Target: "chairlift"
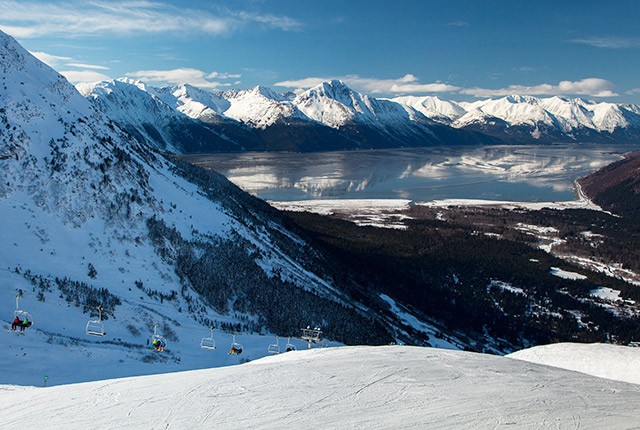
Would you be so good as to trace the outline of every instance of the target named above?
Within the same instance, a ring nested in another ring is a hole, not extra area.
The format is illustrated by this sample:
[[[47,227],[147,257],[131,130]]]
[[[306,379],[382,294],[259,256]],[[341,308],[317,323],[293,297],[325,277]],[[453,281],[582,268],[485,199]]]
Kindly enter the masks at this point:
[[[268,347],[268,351],[266,351],[270,354],[278,354],[280,353],[279,338],[280,337],[276,336],[276,343],[274,344],[270,344]]]
[[[216,344],[213,335],[214,328],[210,326],[211,334],[210,332],[210,337],[202,337],[200,345],[201,349],[211,350],[215,350],[216,348]]]
[[[24,331],[25,328],[31,327],[33,323],[33,319],[30,313],[26,311],[20,309],[19,304],[19,299],[23,297],[20,291],[16,296],[16,309],[14,312],[14,317],[17,318],[20,322],[18,325],[12,324],[12,331],[16,331],[16,327],[20,327],[20,331]]]
[[[85,330],[87,335],[100,336],[105,336],[106,334],[105,330],[104,325],[101,318],[102,307],[101,305],[96,307],[99,313],[97,320],[89,320],[86,326]]]
[[[154,332],[152,336],[148,340],[156,351],[164,351],[167,344],[166,339],[162,336],[157,334],[157,326],[160,325],[156,323],[155,325],[154,323]]]
[[[285,352],[295,351],[297,349],[295,345],[290,342],[291,338],[289,337],[285,348]]]
[[[232,344],[230,350],[229,355],[238,355],[242,353],[243,349],[242,345],[236,342],[236,335],[234,332],[233,337]]]

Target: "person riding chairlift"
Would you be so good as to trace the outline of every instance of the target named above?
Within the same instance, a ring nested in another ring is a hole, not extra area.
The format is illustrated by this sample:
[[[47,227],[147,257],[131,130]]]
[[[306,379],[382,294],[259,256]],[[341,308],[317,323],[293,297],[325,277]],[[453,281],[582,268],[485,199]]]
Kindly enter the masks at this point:
[[[24,331],[24,329],[31,326],[33,324],[27,319],[29,318],[25,317],[24,322],[23,320],[20,326],[21,327],[21,331]]]
[[[156,351],[164,351],[166,345],[165,342],[162,341],[158,339],[154,339],[152,343],[152,344]]]
[[[22,327],[22,320],[18,319],[20,318],[16,316],[12,323],[11,328],[12,331],[16,331],[17,327]]]

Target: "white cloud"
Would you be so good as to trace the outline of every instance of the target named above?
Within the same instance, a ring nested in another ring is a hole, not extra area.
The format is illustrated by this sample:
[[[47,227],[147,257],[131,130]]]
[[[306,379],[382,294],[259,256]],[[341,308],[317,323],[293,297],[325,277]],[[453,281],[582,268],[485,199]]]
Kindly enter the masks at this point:
[[[342,78],[347,84],[361,89],[366,92],[373,94],[386,94],[391,93],[395,94],[404,93],[423,93],[446,92],[452,92],[460,89],[457,87],[442,83],[434,83],[422,84],[418,83],[418,78],[411,74],[407,74],[402,77],[397,79],[381,79],[363,78],[357,75],[349,75]]]
[[[410,93],[414,94],[421,93],[448,92],[456,92],[461,88],[442,83],[436,83],[422,84],[418,83],[418,78],[411,74],[407,74],[402,77],[395,79],[385,79],[365,78],[358,75],[346,75],[334,78],[310,77],[304,79],[283,81],[273,84],[276,86],[299,89],[302,88],[309,88],[318,85],[323,82],[333,79],[339,79],[349,86],[359,91],[371,94],[402,94]]]
[[[64,76],[67,80],[73,84],[88,82],[94,82],[106,80],[110,80],[112,78],[97,71],[91,70],[66,70],[64,71],[60,71],[59,73]]]
[[[626,94],[631,95],[633,95],[640,94],[640,88],[636,88],[626,91]]]
[[[614,37],[590,37],[586,38],[573,39],[569,42],[580,44],[590,45],[591,46],[600,48],[613,49],[640,48],[640,38]]]
[[[65,66],[77,68],[81,69],[100,70],[109,70],[109,68],[104,66],[76,62],[72,57],[60,56],[38,51],[30,51],[31,54],[38,59],[53,68],[57,68],[61,66]]]
[[[53,68],[68,61],[72,61],[73,59],[71,57],[59,56],[37,51],[30,51],[31,54],[39,60],[43,62]]]
[[[198,69],[190,68],[179,68],[171,70],[143,70],[125,74],[128,77],[141,80],[147,83],[164,85],[169,84],[179,85],[188,83],[194,86],[204,88],[209,88],[211,89],[227,86],[230,84],[211,80],[213,79],[237,79],[242,75],[236,74],[232,74],[213,72],[208,73]]]
[[[73,62],[69,63],[64,64],[67,66],[80,68],[98,70],[109,70],[109,68],[104,66],[81,63],[80,63]]]
[[[241,75],[239,74],[222,73],[216,72],[214,71],[206,76],[207,79],[237,79],[241,77]]]
[[[588,78],[578,81],[561,81],[557,85],[547,84],[541,84],[532,86],[516,85],[511,85],[505,88],[494,89],[480,88],[479,87],[462,89],[458,93],[480,97],[503,96],[512,94],[519,95],[585,95],[593,97],[613,97],[619,95],[613,91],[614,85],[610,81],[598,78]]]
[[[254,22],[266,25],[267,27],[274,28],[286,31],[300,31],[303,26],[299,21],[285,16],[279,16],[268,14],[264,15],[260,14],[244,12],[238,12],[233,14],[243,21],[250,22]]]
[[[448,93],[468,95],[480,97],[502,96],[515,94],[520,95],[584,95],[594,97],[614,97],[619,95],[613,91],[614,87],[613,83],[607,80],[598,78],[588,78],[577,81],[562,81],[555,85],[545,83],[531,86],[519,85],[513,85],[503,88],[492,89],[476,87],[472,88],[465,88],[440,82],[422,84],[418,82],[418,78],[411,74],[407,74],[397,79],[384,79],[364,78],[357,75],[347,75],[336,77],[310,77],[302,79],[277,82],[274,86],[292,88],[298,91],[312,87],[333,79],[340,79],[349,86],[364,93],[373,94],[407,94],[416,95],[428,93]]]
[[[305,78],[297,80],[290,80],[278,82],[273,85],[275,86],[279,86],[288,88],[305,89],[313,87],[331,79],[332,78],[311,77],[307,77],[309,78]]]
[[[63,3],[55,2],[44,3],[31,0],[0,0],[0,27],[6,32],[18,38],[28,38],[52,36],[75,37],[101,34],[132,35],[143,33],[188,33],[225,34],[247,24],[258,23],[265,27],[288,31],[299,30],[303,25],[294,19],[284,16],[253,14],[243,12],[221,11],[215,14],[208,9],[193,9],[182,7],[178,8],[165,3],[141,0],[123,1],[101,1],[85,2],[75,0]]]

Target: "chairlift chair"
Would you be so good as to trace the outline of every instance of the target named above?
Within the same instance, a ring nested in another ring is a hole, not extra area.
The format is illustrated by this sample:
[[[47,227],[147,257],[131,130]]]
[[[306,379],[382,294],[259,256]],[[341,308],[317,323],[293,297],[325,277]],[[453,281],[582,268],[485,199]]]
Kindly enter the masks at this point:
[[[95,307],[99,310],[99,315],[97,320],[92,320],[88,321],[87,325],[85,330],[87,335],[100,336],[105,336],[106,334],[104,324],[101,319],[102,306]]]
[[[238,355],[242,353],[243,349],[243,348],[241,344],[236,342],[236,336],[234,332],[233,337],[232,344],[230,350],[229,355]]]
[[[17,294],[16,297],[16,309],[14,312],[14,317],[16,317],[21,321],[28,321],[29,325],[23,327],[29,327],[34,324],[33,323],[33,319],[30,313],[19,308],[19,299],[23,297],[22,296],[21,294]]]
[[[216,344],[213,335],[214,328],[210,326],[211,334],[210,332],[210,337],[202,337],[200,345],[201,349],[211,350],[215,350],[216,348]]]
[[[157,334],[157,326],[160,324],[154,324],[154,332],[152,336],[151,336],[149,340],[152,346],[153,345],[161,345],[154,348],[158,351],[163,351],[167,344],[166,339],[162,336]]]
[[[277,335],[276,337],[276,343],[274,344],[270,344],[268,347],[268,351],[266,351],[270,354],[279,354],[280,352],[279,339]]]
[[[295,345],[291,343],[291,339],[289,336],[285,349],[286,352],[294,351],[297,349]]]

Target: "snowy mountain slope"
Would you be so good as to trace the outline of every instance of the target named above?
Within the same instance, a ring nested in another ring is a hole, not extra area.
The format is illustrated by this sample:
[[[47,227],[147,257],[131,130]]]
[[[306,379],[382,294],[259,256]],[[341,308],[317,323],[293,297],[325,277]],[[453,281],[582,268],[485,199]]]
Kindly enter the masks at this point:
[[[362,123],[373,127],[396,126],[405,126],[410,119],[407,111],[397,104],[384,100],[379,100],[356,92],[339,80],[334,80],[322,83],[298,95],[293,102],[296,106],[310,118],[333,128],[339,128],[351,123]]]
[[[113,349],[134,361],[180,363],[184,354],[198,347],[198,334],[207,335],[210,324],[227,332],[271,334],[298,336],[303,325],[321,325],[327,338],[356,343],[382,343],[392,341],[390,328],[370,317],[368,308],[348,298],[314,270],[322,270],[312,249],[285,227],[281,215],[265,203],[246,194],[221,176],[162,156],[127,135],[76,91],[65,79],[30,55],[11,38],[0,32],[0,107],[0,210],[2,214],[0,256],[0,318],[7,331],[14,311],[14,297],[19,289],[25,293],[20,306],[33,314],[34,322],[22,342],[22,335],[6,332],[7,342],[17,346],[54,344],[69,350],[62,374],[68,372],[89,356],[101,356],[95,361],[104,368],[115,356],[104,352]],[[97,305],[103,305],[108,335],[97,340],[84,335],[84,326]],[[144,344],[156,323],[171,345],[159,359]],[[4,348],[0,354],[5,362],[15,362],[14,352]],[[119,361],[113,372],[126,371],[131,365]],[[191,368],[207,364],[201,361],[188,364]]]
[[[606,344],[583,344],[561,343],[539,346],[523,350],[507,355],[507,357],[528,362],[551,366],[583,373],[603,378],[638,384],[640,384],[640,348]]]
[[[435,428],[444,429],[512,427],[517,428],[569,428],[598,429],[631,428],[637,424],[636,406],[640,398],[639,386],[494,356],[412,347],[347,347],[300,351],[267,358],[238,366],[44,388],[2,386],[0,390],[4,425],[8,428],[226,428],[257,429],[310,427],[331,429],[340,428],[393,429],[398,428]]]
[[[215,123],[217,120],[230,105],[226,99],[220,96],[188,84],[177,86],[160,88],[148,87],[147,90],[178,111],[192,118],[207,122],[211,122]]]
[[[465,114],[466,110],[460,106],[457,102],[443,100],[436,96],[425,96],[421,97],[413,96],[402,96],[390,99],[390,100],[413,109],[421,113],[428,118],[445,124],[449,124],[456,119]]]
[[[141,142],[154,146],[163,151],[178,153],[234,151],[240,150],[242,146],[198,120],[193,119],[179,108],[175,109],[162,100],[142,83],[125,80],[114,80],[87,84],[79,84],[77,87],[81,94],[88,98],[97,109],[108,114],[110,119]]]

